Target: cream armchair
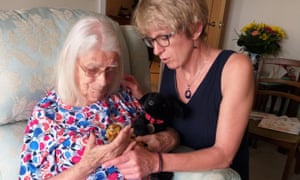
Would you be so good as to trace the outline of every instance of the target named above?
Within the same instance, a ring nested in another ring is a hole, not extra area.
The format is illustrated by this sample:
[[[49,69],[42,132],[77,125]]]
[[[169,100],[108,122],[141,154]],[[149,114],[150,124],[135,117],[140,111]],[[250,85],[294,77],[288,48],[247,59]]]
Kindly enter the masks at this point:
[[[77,20],[84,16],[103,16],[97,13],[76,9],[38,8],[32,8],[25,10],[14,10],[0,11],[0,80],[1,84],[0,93],[0,145],[1,149],[0,158],[0,179],[6,180],[17,179],[19,168],[19,159],[23,138],[23,132],[31,111],[36,102],[43,96],[48,89],[52,88],[54,77],[54,67],[59,51],[70,28]],[[132,26],[120,26],[116,23],[114,23],[116,29],[120,37],[122,47],[125,72],[133,74],[139,82],[146,90],[150,90],[150,75],[148,55],[147,50],[140,38],[138,34]]]

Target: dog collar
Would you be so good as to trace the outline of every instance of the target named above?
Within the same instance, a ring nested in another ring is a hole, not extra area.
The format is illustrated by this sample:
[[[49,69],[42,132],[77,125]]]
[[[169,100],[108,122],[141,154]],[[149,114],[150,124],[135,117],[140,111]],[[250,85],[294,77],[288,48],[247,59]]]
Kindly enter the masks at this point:
[[[145,118],[152,124],[163,124],[164,122],[164,121],[160,119],[156,119],[151,116],[150,114],[146,113],[145,114]]]

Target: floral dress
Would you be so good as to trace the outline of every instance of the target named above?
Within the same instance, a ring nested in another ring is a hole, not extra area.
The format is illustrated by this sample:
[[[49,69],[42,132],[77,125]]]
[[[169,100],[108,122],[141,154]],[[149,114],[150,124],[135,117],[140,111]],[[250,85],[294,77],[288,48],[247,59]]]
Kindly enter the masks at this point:
[[[79,162],[84,152],[84,148],[87,144],[88,136],[91,131],[95,132],[97,144],[101,145],[108,142],[105,136],[107,126],[113,123],[120,123],[124,125],[128,125],[141,113],[142,109],[137,100],[131,96],[126,91],[121,89],[118,93],[107,98],[103,101],[99,101],[88,106],[80,107],[69,106],[62,103],[55,90],[50,91],[35,107],[30,118],[25,130],[24,141],[21,154],[21,164],[19,174],[19,179],[44,179],[54,176],[71,167],[78,162]],[[103,179],[124,179],[116,167],[103,168],[100,166],[90,175],[88,179],[100,180]]]

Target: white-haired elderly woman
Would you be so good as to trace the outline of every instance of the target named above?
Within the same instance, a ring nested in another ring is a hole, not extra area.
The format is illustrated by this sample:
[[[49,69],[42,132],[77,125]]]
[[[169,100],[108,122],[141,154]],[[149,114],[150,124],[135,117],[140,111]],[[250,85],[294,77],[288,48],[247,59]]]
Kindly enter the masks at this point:
[[[122,70],[121,51],[118,37],[110,21],[104,17],[100,18],[86,17],[77,22],[69,33],[61,52],[58,62],[57,71],[57,83],[55,88],[46,94],[46,96],[40,100],[34,108],[25,130],[24,141],[21,154],[21,164],[19,174],[19,179],[110,179],[125,179],[114,166],[105,168],[100,165],[105,161],[120,155],[128,148],[132,145],[130,139],[132,132],[130,126],[126,126],[142,111],[137,99],[133,98],[120,84],[123,74]],[[114,123],[121,124],[125,126],[121,131],[118,137],[110,144],[105,136],[107,126]]]

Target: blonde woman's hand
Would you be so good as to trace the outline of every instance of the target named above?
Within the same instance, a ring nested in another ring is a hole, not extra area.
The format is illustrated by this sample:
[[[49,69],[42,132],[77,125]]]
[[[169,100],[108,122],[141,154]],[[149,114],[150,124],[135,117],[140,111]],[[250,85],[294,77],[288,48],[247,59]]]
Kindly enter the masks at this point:
[[[120,172],[124,175],[126,179],[144,179],[142,178],[154,172],[158,172],[159,168],[159,161],[158,154],[156,153],[151,152],[147,149],[138,145],[135,148],[125,152],[122,155],[110,160],[106,161],[103,165],[103,167],[105,167],[116,166]]]
[[[180,143],[179,135],[178,134],[174,129],[170,128],[169,128],[165,131],[163,131],[156,133],[143,136],[140,136],[136,137],[136,141],[138,142],[142,142],[143,144],[147,144],[147,148],[151,151],[156,152],[168,152],[170,151]]]

